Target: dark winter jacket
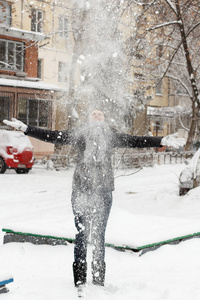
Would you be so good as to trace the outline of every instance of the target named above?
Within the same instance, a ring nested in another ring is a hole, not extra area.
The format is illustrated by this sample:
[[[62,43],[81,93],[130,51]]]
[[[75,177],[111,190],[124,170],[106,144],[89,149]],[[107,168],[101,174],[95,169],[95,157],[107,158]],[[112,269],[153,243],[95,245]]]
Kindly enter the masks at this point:
[[[106,152],[105,158],[103,163],[95,162],[90,163],[92,164],[85,163],[84,158],[84,153],[86,146],[86,140],[83,134],[77,135],[76,130],[72,131],[68,130],[64,131],[54,131],[46,130],[31,126],[28,126],[27,131],[24,133],[27,135],[39,139],[43,141],[52,143],[56,144],[65,145],[69,144],[75,147],[78,153],[77,164],[74,174],[73,179],[73,189],[75,189],[83,192],[87,190],[96,191],[99,189],[103,190],[112,191],[114,190],[114,178],[111,159],[112,153],[112,148],[137,148],[156,147],[160,147],[161,137],[155,137],[133,136],[125,134],[121,134],[113,130],[110,130],[111,134],[110,134],[108,146]]]

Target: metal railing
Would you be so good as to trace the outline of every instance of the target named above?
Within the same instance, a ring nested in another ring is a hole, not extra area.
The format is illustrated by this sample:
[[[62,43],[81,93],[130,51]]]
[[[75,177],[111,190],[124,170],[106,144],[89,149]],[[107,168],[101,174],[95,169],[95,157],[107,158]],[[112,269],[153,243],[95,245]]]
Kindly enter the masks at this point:
[[[151,167],[156,164],[160,165],[167,164],[180,164],[184,163],[191,158],[194,154],[194,152],[180,152],[182,153],[174,152],[156,152],[155,150],[151,150],[143,152],[141,150],[131,149],[115,149],[112,160],[113,166],[116,169],[127,169],[147,167]],[[74,166],[76,161],[75,156],[71,154],[63,155],[54,154],[50,155],[46,155],[41,159],[35,162],[41,164],[47,169],[57,169],[55,170],[63,169],[67,169]]]
[[[120,169],[133,168],[138,168],[150,166],[152,167],[153,165],[157,164],[161,165],[166,164],[180,164],[184,163],[194,155],[194,152],[180,152],[182,153],[176,152],[156,152],[155,150],[142,152],[141,151],[135,152],[135,148],[132,152],[131,150],[127,151],[125,150],[122,154],[121,149],[117,150],[114,154],[113,160],[113,164],[116,168],[117,165]]]

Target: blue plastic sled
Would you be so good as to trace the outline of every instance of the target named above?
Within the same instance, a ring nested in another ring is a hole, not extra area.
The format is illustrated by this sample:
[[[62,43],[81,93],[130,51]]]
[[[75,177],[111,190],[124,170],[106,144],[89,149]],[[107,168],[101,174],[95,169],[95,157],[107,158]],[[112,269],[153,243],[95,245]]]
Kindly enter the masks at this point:
[[[9,291],[6,286],[6,284],[8,284],[14,281],[14,279],[12,278],[7,279],[2,281],[0,281],[0,294],[5,293],[7,293]]]

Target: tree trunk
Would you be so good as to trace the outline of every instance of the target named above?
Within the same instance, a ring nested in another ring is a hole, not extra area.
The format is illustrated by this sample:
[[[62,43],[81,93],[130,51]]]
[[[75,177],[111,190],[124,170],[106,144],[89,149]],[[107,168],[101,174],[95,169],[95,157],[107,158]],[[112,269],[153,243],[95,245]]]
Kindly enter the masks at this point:
[[[196,125],[197,121],[197,116],[196,112],[195,101],[193,101],[192,106],[192,119],[190,128],[189,132],[188,137],[185,148],[185,151],[187,151],[191,150],[192,147],[195,134]]]
[[[176,1],[177,19],[179,22],[180,33],[185,55],[187,67],[189,78],[191,85],[193,96],[191,100],[192,100],[192,119],[189,133],[185,149],[186,151],[190,150],[193,143],[195,132],[197,120],[197,108],[198,110],[200,105],[199,102],[199,93],[197,85],[195,78],[195,72],[192,63],[188,45],[187,41],[187,37],[185,31],[184,23],[181,14],[180,6],[180,2],[181,1],[177,0]]]

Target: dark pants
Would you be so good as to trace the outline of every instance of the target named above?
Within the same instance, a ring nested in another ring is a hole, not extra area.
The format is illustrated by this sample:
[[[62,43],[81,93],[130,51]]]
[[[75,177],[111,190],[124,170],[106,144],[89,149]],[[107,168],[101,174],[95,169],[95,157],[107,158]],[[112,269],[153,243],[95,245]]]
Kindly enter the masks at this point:
[[[72,206],[75,218],[75,225],[77,229],[78,233],[76,237],[74,252],[74,258],[75,262],[86,262],[87,254],[87,243],[91,232],[91,242],[93,246],[92,251],[93,257],[93,261],[99,261],[103,262],[105,255],[105,234],[107,223],[109,216],[112,204],[112,192],[108,191],[102,191],[97,193],[91,192],[84,193],[84,194],[79,191],[72,191]]]

